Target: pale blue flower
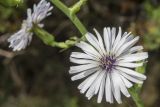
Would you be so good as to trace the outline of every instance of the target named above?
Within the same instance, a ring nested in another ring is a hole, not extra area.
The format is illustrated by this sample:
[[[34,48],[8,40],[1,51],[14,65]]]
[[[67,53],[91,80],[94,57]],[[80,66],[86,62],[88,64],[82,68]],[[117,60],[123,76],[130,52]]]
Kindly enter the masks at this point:
[[[103,34],[102,38],[99,33],[94,28],[96,35],[95,37],[92,33],[87,33],[85,36],[87,40],[87,42],[82,41],[79,43],[75,45],[83,50],[83,52],[72,52],[70,58],[71,62],[76,64],[75,66],[71,66],[69,72],[70,74],[74,74],[71,79],[74,81],[74,80],[85,79],[78,87],[81,93],[87,93],[85,94],[88,99],[91,99],[94,95],[98,94],[98,98],[97,101],[99,104],[102,100],[105,95],[105,98],[106,102],[113,103],[115,97],[115,100],[119,103],[121,103],[121,93],[123,93],[126,97],[130,97],[130,95],[127,89],[132,87],[134,83],[138,83],[142,84],[143,82],[146,78],[146,76],[142,74],[135,71],[135,68],[142,66],[144,62],[144,60],[148,58],[148,54],[147,52],[143,52],[143,47],[141,46],[135,46],[135,45],[139,39],[139,36],[135,37],[130,33],[126,32],[122,34],[122,31],[120,27],[117,35],[116,33],[116,29],[107,27],[108,28],[104,28]]]
[[[31,30],[33,26],[33,24],[35,24],[39,26],[40,27],[41,27],[45,26],[41,23],[40,22],[45,18],[50,15],[51,15],[51,12],[50,12],[53,8],[54,7],[50,5],[50,3],[45,0],[41,0],[38,4],[39,5],[34,5],[33,9],[33,13],[32,11],[29,7],[29,9],[27,9],[27,19],[23,21],[21,28],[19,31],[12,35],[11,36],[8,40],[9,43],[10,41],[10,43],[9,47],[13,48],[13,51],[19,51],[26,48],[30,43],[32,39],[32,36],[33,34]]]

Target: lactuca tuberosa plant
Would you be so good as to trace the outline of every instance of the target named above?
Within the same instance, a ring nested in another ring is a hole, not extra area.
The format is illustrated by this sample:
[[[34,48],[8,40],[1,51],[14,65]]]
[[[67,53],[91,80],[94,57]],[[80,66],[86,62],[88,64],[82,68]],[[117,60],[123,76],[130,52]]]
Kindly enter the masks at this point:
[[[72,52],[70,58],[71,62],[76,64],[75,66],[71,66],[69,72],[70,74],[74,74],[71,79],[74,81],[74,80],[85,79],[78,87],[79,88],[81,93],[86,93],[86,98],[91,99],[94,95],[98,94],[98,97],[97,102],[99,103],[101,102],[103,97],[105,96],[106,102],[113,103],[114,101],[114,97],[118,103],[122,103],[121,97],[121,93],[123,93],[126,97],[130,97],[130,95],[127,89],[132,87],[134,82],[135,83],[142,84],[143,82],[146,78],[146,76],[142,74],[135,71],[135,68],[142,66],[144,62],[144,60],[148,58],[148,53],[142,51],[143,47],[141,46],[137,46],[135,45],[139,39],[139,36],[135,37],[130,33],[124,32],[126,33],[122,33],[121,26],[119,29],[118,34],[116,34],[116,30],[117,29],[108,27],[103,29],[103,37],[99,34],[97,30],[95,29],[96,36],[88,32],[85,36],[87,40],[87,42],[82,41],[80,42],[75,45],[83,50],[83,52]]]
[[[53,4],[65,14],[75,26],[81,34],[81,38],[75,39],[69,39],[64,42],[56,42],[54,35],[49,33],[43,29],[44,25],[40,22],[52,13],[50,12],[53,8],[50,3],[45,0],[41,0],[38,4],[33,6],[33,10],[27,8],[27,18],[23,21],[21,29],[10,37],[7,41],[11,43],[9,47],[13,48],[13,51],[17,51],[27,48],[25,47],[31,43],[33,32],[47,45],[54,47],[58,47],[63,49],[67,49],[71,46],[73,46],[76,44],[77,47],[81,48],[83,52],[72,52],[70,57],[70,61],[76,65],[70,67],[69,73],[73,75],[71,78],[73,81],[81,79],[85,79],[78,87],[81,93],[85,93],[86,97],[89,99],[98,94],[97,102],[101,103],[104,96],[106,101],[110,103],[114,103],[114,98],[118,103],[122,103],[121,96],[122,94],[128,97],[132,96],[137,106],[138,107],[143,107],[143,104],[140,103],[140,99],[138,93],[135,92],[138,90],[142,89],[133,83],[142,84],[145,79],[146,81],[146,76],[136,71],[136,68],[143,66],[144,62],[148,57],[148,53],[143,51],[143,46],[135,46],[139,39],[139,37],[127,32],[123,33],[120,26],[117,34],[116,28],[112,28],[108,27],[103,29],[103,36],[100,35],[98,31],[94,29],[96,36],[88,32],[83,23],[79,19],[76,14],[80,11],[82,6],[88,1],[86,0],[80,0],[73,5],[69,7],[67,6],[59,0],[49,0]]]

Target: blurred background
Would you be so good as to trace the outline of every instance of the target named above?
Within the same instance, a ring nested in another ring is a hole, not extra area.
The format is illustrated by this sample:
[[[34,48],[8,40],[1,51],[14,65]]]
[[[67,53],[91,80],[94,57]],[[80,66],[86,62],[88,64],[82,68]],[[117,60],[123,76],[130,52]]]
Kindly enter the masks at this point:
[[[81,95],[77,87],[82,80],[74,82],[70,81],[70,76],[68,72],[70,66],[69,57],[70,53],[76,49],[75,46],[69,49],[61,52],[61,49],[47,46],[38,38],[34,34],[32,42],[25,50],[18,52],[12,52],[12,50],[8,48],[7,38],[15,32],[20,29],[22,20],[26,18],[26,8],[32,8],[33,4],[39,2],[39,0],[25,0],[21,5],[17,6],[12,6],[8,7],[0,4],[0,107],[136,107],[134,103],[130,97],[130,99],[123,97],[123,104],[120,105],[116,104],[109,104],[104,101],[100,104],[96,104],[96,97],[92,98],[89,102],[82,93]],[[144,45],[145,51],[149,51],[149,57],[146,69],[146,74],[148,77],[144,84],[140,95],[146,107],[160,107],[160,38],[160,0],[88,0],[87,4],[84,6],[78,14],[78,16],[84,24],[88,30],[88,31],[93,32],[93,27],[99,30],[102,35],[102,27],[108,26],[112,27],[113,26],[117,27],[122,26],[124,31],[131,31],[132,33],[141,37],[139,44]],[[64,41],[70,37],[75,36],[80,37],[81,35],[79,32],[67,17],[58,9],[54,7],[52,15],[44,20],[45,25],[44,29],[51,33],[55,34],[56,41]],[[70,6],[77,2],[77,0],[61,0],[68,6]]]

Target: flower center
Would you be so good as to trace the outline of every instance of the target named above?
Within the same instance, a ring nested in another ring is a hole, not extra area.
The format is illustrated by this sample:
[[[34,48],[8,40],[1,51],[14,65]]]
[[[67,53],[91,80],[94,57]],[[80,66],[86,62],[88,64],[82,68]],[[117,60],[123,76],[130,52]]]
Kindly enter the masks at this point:
[[[101,63],[101,67],[104,69],[106,69],[106,71],[111,71],[114,66],[114,64],[116,61],[117,60],[112,57],[108,56],[107,56],[105,57],[104,57],[100,59]]]

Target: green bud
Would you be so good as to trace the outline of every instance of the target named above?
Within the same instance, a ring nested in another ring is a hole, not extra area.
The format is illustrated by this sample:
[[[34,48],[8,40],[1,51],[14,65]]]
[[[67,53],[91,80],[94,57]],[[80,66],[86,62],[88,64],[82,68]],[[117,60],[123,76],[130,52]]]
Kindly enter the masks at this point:
[[[0,0],[0,4],[7,7],[17,6],[21,4],[22,2],[23,4],[23,0]]]

